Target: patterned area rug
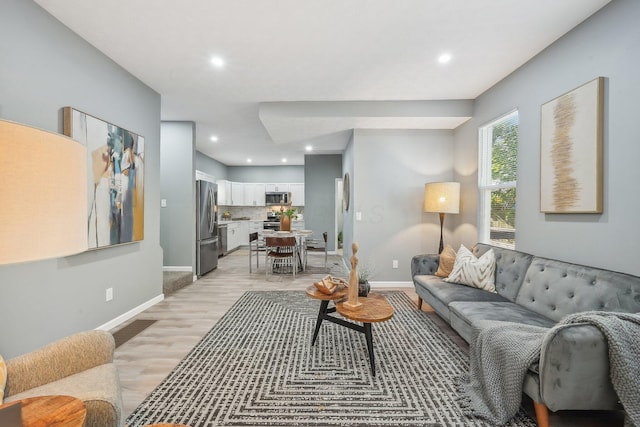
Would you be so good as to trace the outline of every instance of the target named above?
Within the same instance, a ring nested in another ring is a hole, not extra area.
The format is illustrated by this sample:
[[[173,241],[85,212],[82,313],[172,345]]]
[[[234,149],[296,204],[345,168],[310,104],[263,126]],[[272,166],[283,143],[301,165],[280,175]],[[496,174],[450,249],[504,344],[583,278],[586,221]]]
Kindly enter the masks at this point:
[[[131,427],[157,423],[179,423],[194,427],[227,426],[490,426],[481,420],[464,417],[458,405],[454,378],[468,370],[468,356],[422,312],[418,311],[404,292],[384,292],[395,310],[394,317],[386,322],[373,324],[376,370],[376,377],[371,376],[365,339],[363,334],[329,322],[323,322],[316,344],[313,348],[310,343],[320,302],[309,298],[301,291],[271,291],[246,293],[128,418],[125,423]],[[535,427],[535,423],[522,410],[507,426],[516,427]]]

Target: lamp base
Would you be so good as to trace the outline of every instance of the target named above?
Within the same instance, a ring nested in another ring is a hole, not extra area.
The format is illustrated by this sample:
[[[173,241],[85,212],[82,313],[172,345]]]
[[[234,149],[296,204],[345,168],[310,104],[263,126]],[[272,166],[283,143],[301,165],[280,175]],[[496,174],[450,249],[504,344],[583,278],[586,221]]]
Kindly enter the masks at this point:
[[[444,247],[443,242],[443,225],[445,213],[439,213],[440,223],[440,236],[439,249],[438,254],[441,254],[443,250]]]

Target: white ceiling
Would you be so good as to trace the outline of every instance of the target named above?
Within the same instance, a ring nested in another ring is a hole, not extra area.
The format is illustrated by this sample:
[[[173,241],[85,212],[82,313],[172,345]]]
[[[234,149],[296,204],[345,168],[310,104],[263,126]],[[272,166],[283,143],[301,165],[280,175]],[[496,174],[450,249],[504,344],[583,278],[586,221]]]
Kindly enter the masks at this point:
[[[292,166],[304,164],[305,145],[312,143],[315,153],[337,153],[345,147],[353,128],[429,129],[434,128],[454,128],[467,119],[468,105],[438,104],[438,100],[472,100],[609,2],[602,0],[270,0],[34,0],[55,17],[162,96],[162,120],[187,120],[196,122],[198,150],[228,165],[246,165],[249,156],[253,165],[277,165],[284,156]],[[210,58],[216,54],[224,58],[227,65],[222,70],[211,65]],[[454,57],[446,66],[438,63],[436,58],[445,51]],[[213,133],[220,138],[215,144],[208,139]]]

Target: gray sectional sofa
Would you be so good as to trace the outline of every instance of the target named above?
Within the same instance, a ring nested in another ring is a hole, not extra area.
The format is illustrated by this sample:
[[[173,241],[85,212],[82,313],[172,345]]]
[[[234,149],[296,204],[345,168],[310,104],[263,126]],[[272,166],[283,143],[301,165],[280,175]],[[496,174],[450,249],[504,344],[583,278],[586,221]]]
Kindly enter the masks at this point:
[[[640,313],[640,277],[543,258],[512,250],[478,243],[472,250],[477,258],[490,249],[494,250],[496,261],[495,278],[496,294],[464,285],[449,283],[434,275],[438,268],[439,255],[418,255],[412,258],[411,271],[420,306],[424,300],[468,342],[471,340],[473,328],[481,328],[484,320],[501,320],[546,327],[552,327],[565,316],[576,312],[597,311]],[[607,410],[620,409],[618,398],[609,379],[608,350],[606,340],[598,328],[589,324],[572,324],[560,328],[543,342],[540,361],[528,370],[522,390],[533,399],[539,426],[548,426],[548,410]]]

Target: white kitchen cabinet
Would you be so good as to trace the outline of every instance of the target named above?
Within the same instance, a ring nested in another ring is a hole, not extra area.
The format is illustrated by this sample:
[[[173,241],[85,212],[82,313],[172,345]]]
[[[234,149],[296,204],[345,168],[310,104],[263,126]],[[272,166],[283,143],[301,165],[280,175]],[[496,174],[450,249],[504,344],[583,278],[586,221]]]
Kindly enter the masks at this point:
[[[231,201],[230,206],[244,206],[244,184],[236,182],[231,182]]]
[[[272,183],[269,183],[265,184],[265,191],[268,192],[287,192],[291,191],[290,188],[290,184],[288,183],[280,183],[276,184]]]
[[[227,225],[227,253],[237,248],[241,245],[240,222],[229,222]]]
[[[244,206],[265,206],[265,183],[244,183]]]
[[[249,243],[249,221],[239,221],[238,231],[239,235],[239,245],[242,245],[247,246]]]
[[[249,233],[259,232],[260,233],[263,231],[264,227],[264,222],[261,220],[252,220],[250,221],[249,222]]]
[[[305,202],[305,183],[290,183],[290,189],[292,201],[292,206],[304,206]]]
[[[217,180],[218,188],[218,206],[226,206],[231,205],[231,194],[232,190],[231,186],[231,182],[227,180]]]

